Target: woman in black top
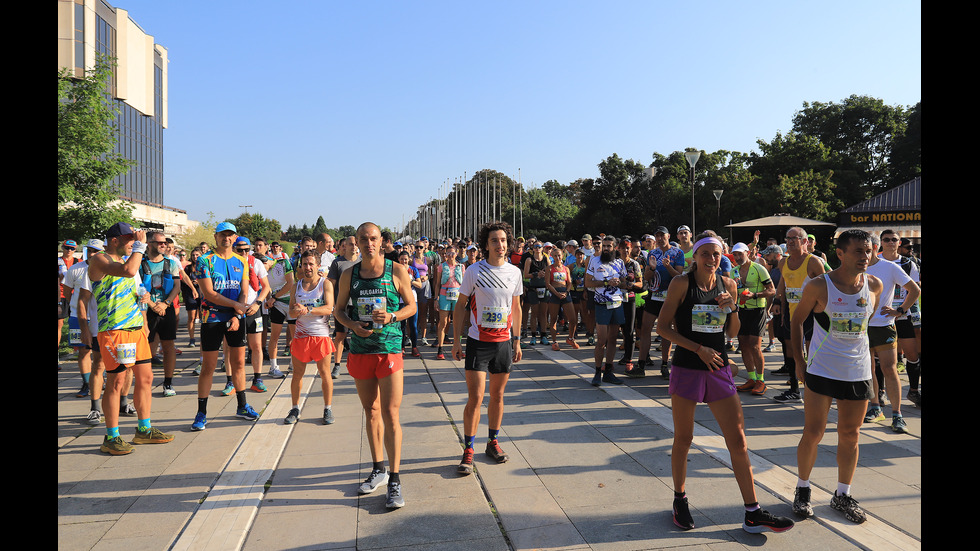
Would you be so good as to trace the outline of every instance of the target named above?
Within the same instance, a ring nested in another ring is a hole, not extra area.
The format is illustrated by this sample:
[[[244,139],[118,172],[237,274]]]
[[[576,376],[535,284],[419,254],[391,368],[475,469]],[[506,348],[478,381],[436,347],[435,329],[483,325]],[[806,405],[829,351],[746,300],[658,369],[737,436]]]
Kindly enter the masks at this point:
[[[687,458],[693,438],[695,408],[699,402],[707,402],[722,432],[731,457],[731,463],[745,506],[744,530],[754,534],[766,529],[780,532],[792,528],[793,522],[787,518],[775,517],[760,508],[756,498],[752,471],[747,449],[742,411],[725,350],[725,337],[735,337],[740,326],[737,313],[736,284],[732,279],[717,275],[716,270],[722,260],[723,244],[712,233],[698,235],[693,250],[691,271],[671,279],[657,325],[657,333],[676,346],[672,360],[669,389],[674,426],[674,437],[671,456],[672,476],[675,491],[673,513],[674,524],[686,530],[694,527],[685,492]]]

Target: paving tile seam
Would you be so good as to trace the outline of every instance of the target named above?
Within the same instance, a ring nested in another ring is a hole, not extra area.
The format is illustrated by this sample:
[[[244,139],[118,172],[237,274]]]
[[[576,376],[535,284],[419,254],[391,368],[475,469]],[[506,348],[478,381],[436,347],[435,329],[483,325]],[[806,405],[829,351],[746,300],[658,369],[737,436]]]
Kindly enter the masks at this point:
[[[285,434],[280,434],[282,443],[274,457],[266,455],[262,466],[242,470],[234,469],[234,465],[246,464],[254,465],[253,449],[248,445],[255,441],[248,438],[265,432],[270,426],[279,429],[276,419],[264,418],[277,398],[288,401],[287,407],[291,407],[291,385],[281,383],[259,412],[261,418],[249,427],[199,504],[191,514],[175,538],[171,549],[214,549],[215,543],[211,541],[215,536],[219,526],[237,528],[235,536],[240,532],[236,545],[229,549],[241,549],[265,495],[265,484],[272,479],[295,425],[286,426]],[[304,406],[316,377],[316,371],[305,375],[299,403],[300,409]],[[224,529],[218,537],[220,544],[226,544],[233,539],[232,530]],[[223,522],[226,518],[239,519],[244,517],[246,522]],[[282,407],[270,409],[278,411]]]
[[[841,523],[831,515],[811,518],[844,537],[873,549],[886,545],[902,549],[920,546],[922,541],[868,512],[868,521],[859,525]],[[774,464],[749,450],[749,458],[753,469],[755,485],[781,501],[791,505],[793,500],[784,496],[793,494],[798,476],[784,467]],[[669,407],[632,389],[625,385],[612,387],[604,385],[597,388],[623,404],[636,410],[673,434],[672,416],[657,413],[665,410],[669,411]],[[703,451],[730,469],[732,465],[722,436],[696,422],[692,446]],[[535,350],[545,358],[564,367],[585,382],[595,373],[593,367],[560,351],[544,350]],[[812,485],[815,495],[821,495],[828,504],[833,494]],[[638,403],[652,403],[652,405],[642,409],[634,406]],[[710,441],[721,440],[721,446],[711,446]]]
[[[488,487],[483,478],[480,474],[478,466],[474,462],[473,474],[476,478],[479,486],[485,497],[489,509],[509,549],[513,551],[516,549],[510,538],[494,503]],[[463,440],[461,437],[462,433],[437,383],[424,358],[419,358],[425,370],[434,393],[439,397],[440,403],[445,411],[450,425],[453,429],[457,436],[458,441],[462,449]],[[450,359],[454,367],[458,370],[455,364],[455,360]]]

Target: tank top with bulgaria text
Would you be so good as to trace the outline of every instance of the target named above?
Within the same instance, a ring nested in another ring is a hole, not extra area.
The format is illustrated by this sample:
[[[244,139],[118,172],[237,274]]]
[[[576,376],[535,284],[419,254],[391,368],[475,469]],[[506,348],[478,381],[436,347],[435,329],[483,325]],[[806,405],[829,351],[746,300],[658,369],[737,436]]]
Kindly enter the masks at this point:
[[[372,312],[377,308],[390,313],[398,311],[400,295],[395,288],[392,274],[393,264],[390,259],[385,259],[383,275],[376,278],[366,279],[360,277],[361,263],[355,264],[352,268],[350,298],[355,310],[355,321],[371,321]],[[362,338],[352,331],[350,333],[351,345],[350,352],[356,354],[393,354],[402,352],[402,335],[400,323],[391,323],[378,327],[374,327],[372,335]]]

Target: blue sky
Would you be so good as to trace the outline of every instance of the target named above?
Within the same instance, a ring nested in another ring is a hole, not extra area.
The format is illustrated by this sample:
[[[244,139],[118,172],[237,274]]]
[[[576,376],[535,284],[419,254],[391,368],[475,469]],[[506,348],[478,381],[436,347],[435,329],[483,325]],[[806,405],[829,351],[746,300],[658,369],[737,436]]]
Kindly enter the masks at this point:
[[[649,164],[653,152],[665,154],[691,146],[704,150],[758,151],[756,142],[790,130],[792,116],[807,101],[838,102],[853,94],[875,96],[890,105],[912,105],[921,99],[921,8],[916,1],[727,2],[591,1],[456,2],[430,1],[297,1],[293,2],[117,0],[113,1],[169,52],[169,126],[164,135],[165,204],[186,210],[192,220],[233,218],[247,208],[283,224],[312,225],[321,214],[330,228],[370,221],[394,228],[409,220],[419,206],[442,192],[444,182],[492,168],[536,187],[552,178],[564,184],[598,175],[597,163],[613,154]]]

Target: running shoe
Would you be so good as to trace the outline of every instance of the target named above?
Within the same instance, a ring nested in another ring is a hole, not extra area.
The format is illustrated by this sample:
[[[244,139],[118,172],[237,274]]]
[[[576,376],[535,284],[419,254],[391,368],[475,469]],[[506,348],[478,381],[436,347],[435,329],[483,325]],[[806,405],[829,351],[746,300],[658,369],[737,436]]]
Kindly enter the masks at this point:
[[[334,413],[333,415],[332,409],[326,409],[325,407],[324,412],[322,417],[323,423],[327,425],[335,423]]]
[[[904,420],[903,416],[899,415],[897,416],[893,416],[891,427],[892,430],[897,433],[903,433],[903,434],[908,432],[906,423]]]
[[[783,403],[794,403],[803,402],[800,394],[798,391],[788,390],[781,394],[774,397],[773,398],[775,401]]]
[[[753,379],[752,380],[748,380],[741,385],[737,385],[736,390],[739,392],[748,392],[754,390],[756,386],[757,381]]]
[[[765,381],[761,381],[756,381],[756,386],[751,390],[751,394],[755,395],[760,396],[764,395],[767,389]]]
[[[605,370],[602,376],[602,382],[605,382],[618,385],[623,384],[622,380],[615,376],[611,367],[611,366]]]
[[[871,405],[864,419],[865,423],[877,422],[885,420],[882,410],[879,406],[875,406]]]
[[[157,356],[153,356],[151,362],[152,366],[163,366],[164,362],[163,357],[159,355],[155,355]]]
[[[743,526],[743,530],[749,533],[757,534],[767,530],[779,533],[792,529],[795,524],[791,519],[784,517],[777,517],[761,508],[754,511],[746,511]]]
[[[579,349],[580,347],[575,340],[570,337],[566,339],[566,343],[573,349]]]
[[[387,471],[379,470],[373,470],[369,476],[358,488],[358,493],[363,495],[372,493],[381,485],[387,483],[389,478],[389,475]]]
[[[253,382],[250,388],[253,392],[262,393],[268,390],[265,384],[260,378],[257,377],[253,379]]]
[[[850,521],[856,523],[863,523],[866,519],[866,515],[862,508],[858,505],[858,501],[846,494],[840,495],[835,491],[834,495],[831,501],[831,508],[843,512],[846,518]]]
[[[531,345],[536,345],[537,343],[536,337],[532,336],[528,344]]]
[[[498,463],[502,463],[507,462],[509,458],[508,454],[504,453],[500,447],[497,439],[488,440],[485,452],[486,455]]]
[[[386,508],[391,509],[402,508],[405,504],[405,502],[401,492],[400,482],[389,482],[387,486],[387,491]]]
[[[669,368],[665,365],[667,364],[662,364],[661,371],[660,369],[662,379],[667,380],[669,380],[670,374]]]
[[[587,341],[587,345],[592,346],[594,346],[595,342],[595,340],[594,335],[589,335]]]
[[[430,345],[428,340],[426,338],[423,338],[417,342],[423,346],[428,346]]]
[[[297,422],[300,416],[300,410],[296,407],[292,407],[289,411],[284,421],[285,424],[293,424]]]
[[[86,422],[91,425],[100,425],[103,419],[102,412],[96,410],[92,410],[86,418]]]
[[[99,451],[113,455],[125,455],[133,452],[133,446],[127,442],[125,442],[119,435],[111,439],[106,435]]]
[[[133,444],[159,444],[171,442],[174,438],[173,434],[164,433],[155,427],[151,427],[148,431],[141,431],[138,427],[135,436],[133,440]]]
[[[463,475],[470,475],[473,471],[473,462],[474,450],[470,448],[466,448],[463,453],[462,459],[458,467],[457,472]]]
[[[86,397],[90,395],[90,389],[88,383],[84,383],[76,395],[76,398],[82,398]]]
[[[201,373],[203,360],[199,359],[196,364],[194,370],[193,368],[192,374],[195,376],[199,376]]]
[[[673,501],[673,513],[672,517],[674,524],[682,529],[687,530],[693,529],[695,526],[693,519],[689,509],[688,499],[684,497],[682,498],[675,498]]]
[[[234,384],[230,381],[228,381],[225,386],[221,393],[222,396],[228,396],[233,393],[235,392]]]
[[[173,389],[172,385],[164,385],[163,387],[162,396],[165,397],[171,397],[176,395],[176,391]]]
[[[542,336],[541,339],[541,344],[546,346],[551,344],[547,337],[546,336]]]
[[[418,348],[416,347],[412,347],[411,356],[414,357],[420,357],[420,353]]]
[[[189,347],[195,347],[196,345],[196,341],[194,338],[190,338],[189,341]]]
[[[196,431],[201,431],[205,430],[207,422],[206,414],[199,411],[196,415],[195,419],[191,426],[191,430]]]
[[[277,368],[271,368],[268,374],[268,378],[278,379],[282,379],[286,377],[285,373],[276,367]]]
[[[244,406],[239,408],[236,413],[236,417],[251,421],[256,421],[259,417],[256,411],[248,404]]]
[[[440,360],[444,360],[445,358],[443,351],[441,349],[437,352],[436,359]]]
[[[556,351],[560,351],[560,347],[558,342],[557,341],[553,343],[551,343],[551,346],[552,350]]]
[[[774,343],[769,343],[762,351],[767,353],[772,351],[774,346]]]
[[[630,378],[645,378],[645,368],[646,362],[641,360],[636,363],[632,368],[626,371],[625,375]]]
[[[813,516],[813,510],[810,502],[811,498],[811,487],[796,487],[793,505],[793,510],[796,515],[802,518],[809,518]]]
[[[333,379],[337,379],[339,378],[339,374],[340,364],[334,364],[333,368],[331,370],[331,378]]]
[[[593,386],[598,387],[601,385],[602,377],[602,368],[596,368],[594,377],[591,383]]]
[[[917,407],[921,407],[921,396],[920,392],[916,389],[911,389],[908,391],[907,398]]]
[[[124,406],[120,406],[120,415],[124,415],[127,416],[132,417],[137,415],[137,411],[132,403],[129,403]]]

